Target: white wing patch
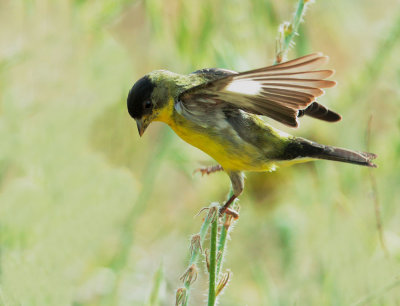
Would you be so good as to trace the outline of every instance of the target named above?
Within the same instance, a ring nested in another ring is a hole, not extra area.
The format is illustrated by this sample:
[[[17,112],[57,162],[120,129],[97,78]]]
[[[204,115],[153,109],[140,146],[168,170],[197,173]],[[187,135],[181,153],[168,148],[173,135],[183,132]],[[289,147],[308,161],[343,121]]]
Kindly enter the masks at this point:
[[[247,95],[256,95],[260,93],[261,89],[262,86],[260,82],[251,80],[243,79],[236,79],[238,80],[234,80],[225,87],[224,90],[226,91]]]

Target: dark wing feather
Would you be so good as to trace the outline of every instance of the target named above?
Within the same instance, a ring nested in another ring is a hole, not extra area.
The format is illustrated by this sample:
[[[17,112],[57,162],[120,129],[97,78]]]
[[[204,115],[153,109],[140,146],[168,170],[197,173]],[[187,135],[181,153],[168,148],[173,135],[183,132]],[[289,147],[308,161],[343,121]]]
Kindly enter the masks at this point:
[[[201,70],[194,73],[208,73],[213,75],[207,82],[189,89],[179,95],[177,102],[182,113],[194,116],[204,110],[209,112],[214,109],[224,107],[241,109],[250,113],[267,116],[292,127],[298,127],[297,116],[306,114],[322,120],[333,121],[340,120],[340,116],[328,110],[321,105],[319,113],[314,106],[313,112],[307,108],[314,103],[316,98],[324,94],[323,88],[335,87],[336,82],[324,79],[331,76],[334,72],[333,70],[313,70],[327,62],[329,58],[319,53],[315,53],[300,58],[276,65],[240,73],[227,70],[211,69]],[[325,118],[326,113],[324,109],[338,116],[337,118],[331,114]]]
[[[340,120],[341,120],[341,116],[337,113],[328,109],[324,106],[316,102],[311,103],[306,109],[303,110],[299,110],[298,117],[305,115],[318,119],[324,120],[330,122],[336,122]]]

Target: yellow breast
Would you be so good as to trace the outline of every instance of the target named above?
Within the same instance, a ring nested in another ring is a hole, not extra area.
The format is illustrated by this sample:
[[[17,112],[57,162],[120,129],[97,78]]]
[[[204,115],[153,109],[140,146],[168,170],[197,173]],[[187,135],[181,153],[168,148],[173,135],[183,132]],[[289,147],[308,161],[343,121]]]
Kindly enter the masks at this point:
[[[168,106],[160,112],[156,120],[164,122],[168,124],[180,138],[201,150],[217,161],[225,170],[236,171],[270,171],[275,169],[276,165],[268,161],[264,161],[254,158],[260,155],[256,148],[243,141],[239,155],[237,148],[234,148],[232,143],[228,141],[224,135],[216,135],[205,129],[200,128],[182,116],[176,113],[172,116],[173,108],[173,100]]]

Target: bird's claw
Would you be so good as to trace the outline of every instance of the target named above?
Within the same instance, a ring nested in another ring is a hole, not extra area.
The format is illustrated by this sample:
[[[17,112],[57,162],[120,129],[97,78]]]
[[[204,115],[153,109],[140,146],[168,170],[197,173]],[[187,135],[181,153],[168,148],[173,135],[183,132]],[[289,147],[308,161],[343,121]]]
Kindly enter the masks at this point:
[[[214,165],[216,166],[211,166],[200,168],[194,170],[193,173],[194,174],[198,172],[200,172],[203,177],[205,173],[206,174],[208,175],[215,172],[222,171],[223,169],[221,165]]]
[[[233,219],[236,220],[239,218],[239,213],[236,211],[230,208],[221,207],[219,211],[220,216],[223,216],[224,213],[228,215],[228,216],[232,216]]]

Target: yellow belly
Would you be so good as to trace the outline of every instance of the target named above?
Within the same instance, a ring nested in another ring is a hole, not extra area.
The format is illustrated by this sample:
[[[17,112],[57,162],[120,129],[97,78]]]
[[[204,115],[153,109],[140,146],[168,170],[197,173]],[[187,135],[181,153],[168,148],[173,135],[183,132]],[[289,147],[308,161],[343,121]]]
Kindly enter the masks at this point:
[[[193,129],[188,125],[183,122],[176,123],[171,121],[170,126],[178,136],[188,143],[198,148],[216,160],[225,170],[232,171],[270,171],[274,170],[276,166],[274,162],[255,160],[254,157],[260,155],[256,148],[244,142],[241,149],[242,153],[240,154],[236,154],[231,150],[232,144],[224,139],[223,137],[217,137]]]
[[[268,171],[273,171],[278,167],[306,161],[297,159],[290,161],[275,161],[267,159],[259,149],[244,141],[239,144],[233,144],[226,135],[217,135],[209,130],[202,129],[192,123],[183,117],[178,115],[172,115],[173,111],[173,100],[171,99],[169,106],[163,109],[155,120],[164,122],[170,126],[178,136],[191,145],[196,147],[215,159],[226,171],[255,171],[259,172]]]

